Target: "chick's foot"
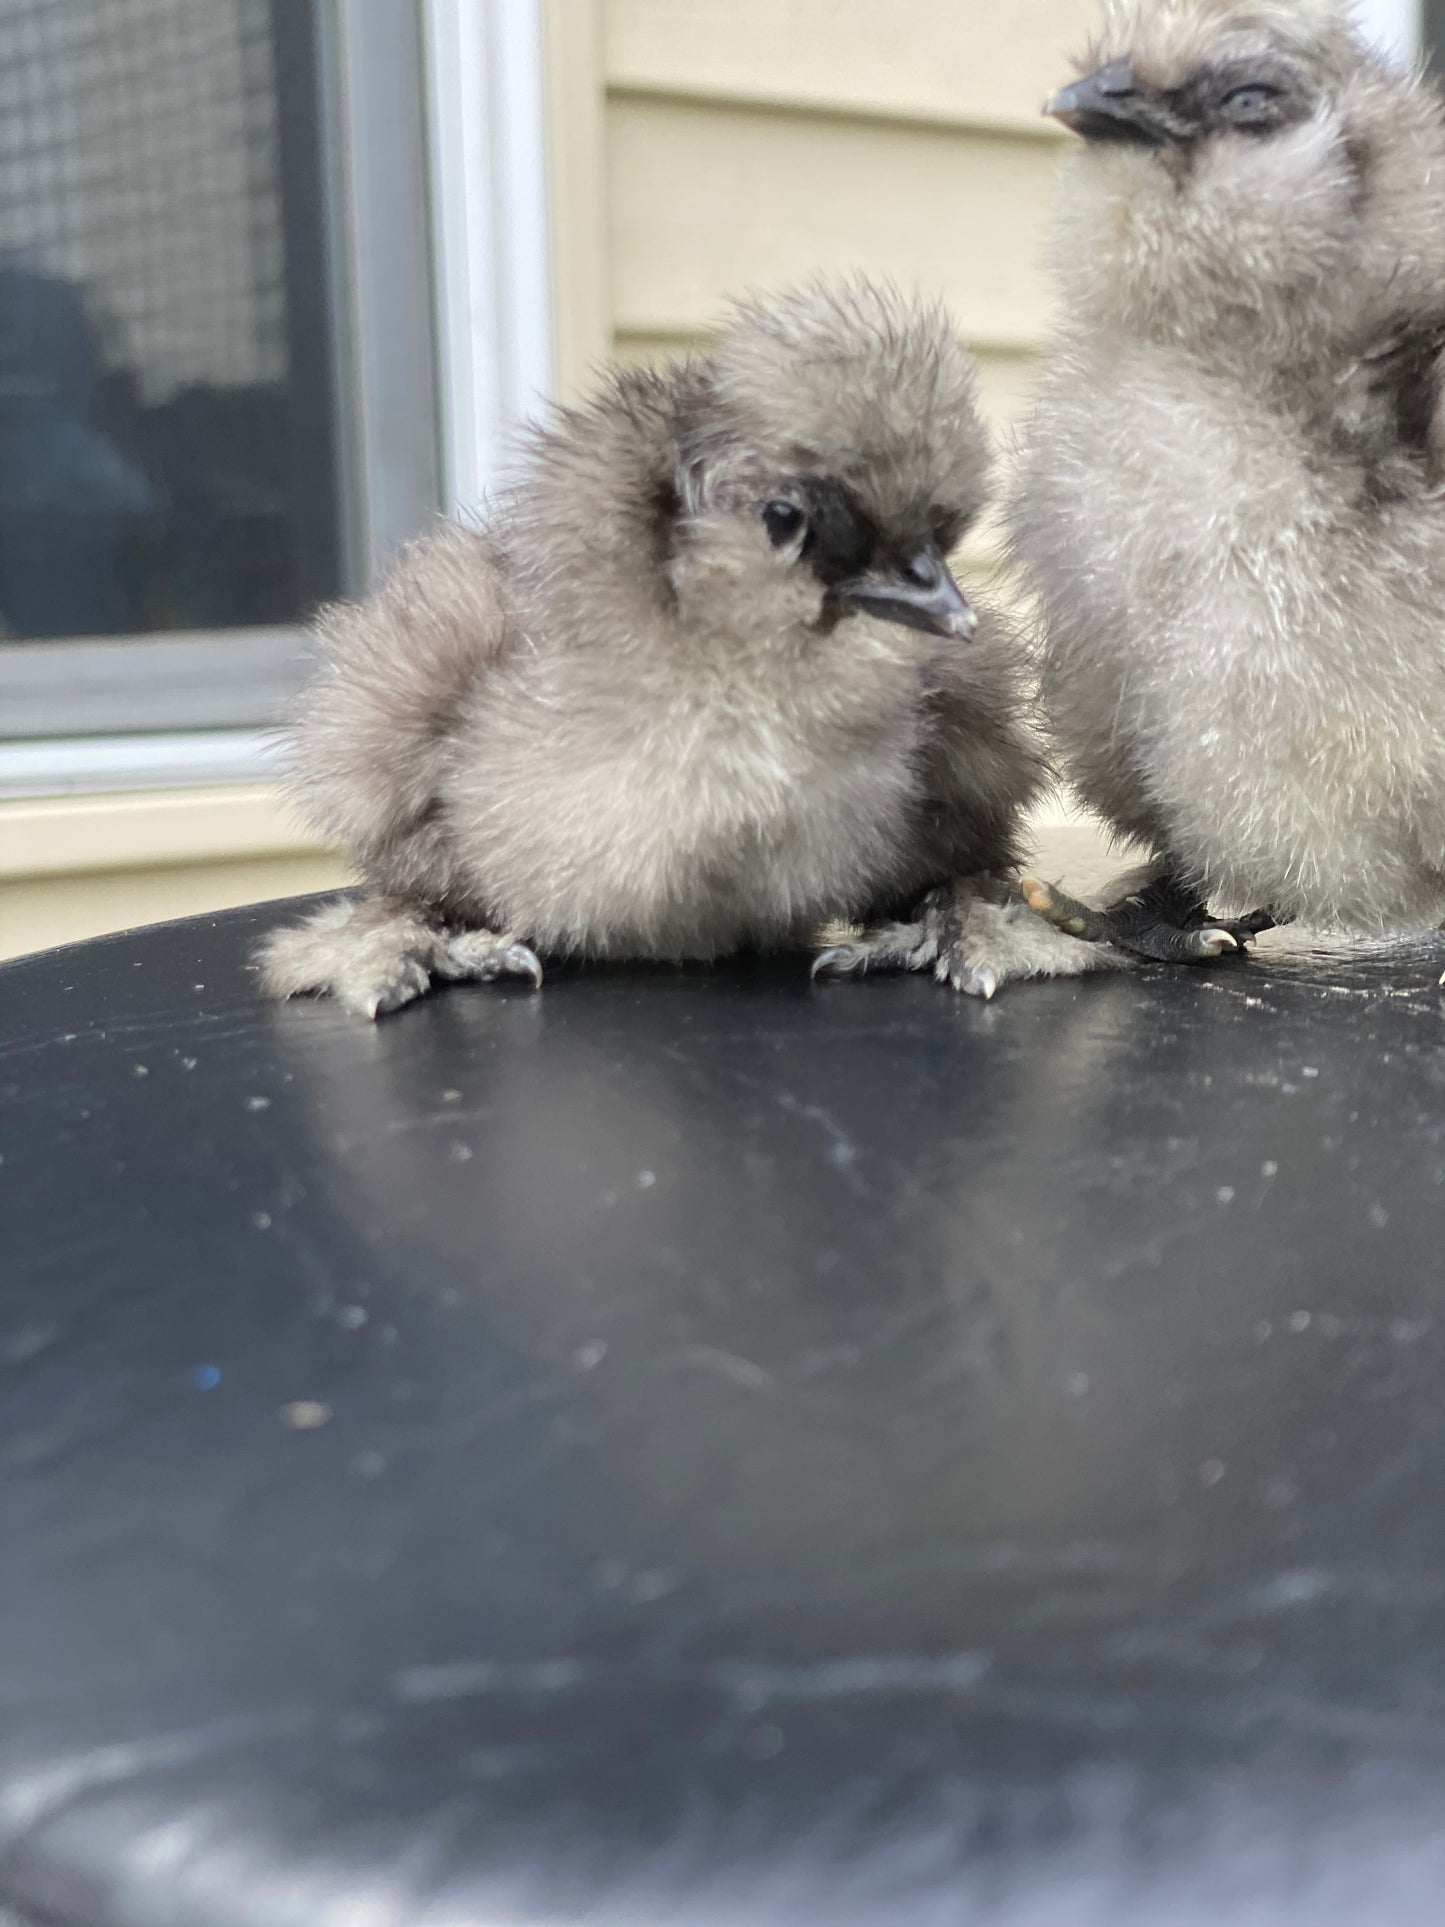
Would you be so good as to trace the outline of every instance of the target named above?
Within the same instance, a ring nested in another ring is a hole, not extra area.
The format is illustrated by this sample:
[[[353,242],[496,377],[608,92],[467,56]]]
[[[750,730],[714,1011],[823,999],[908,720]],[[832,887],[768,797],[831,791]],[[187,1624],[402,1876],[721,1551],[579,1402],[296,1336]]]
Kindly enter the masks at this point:
[[[961,993],[990,999],[1008,982],[1030,978],[1069,976],[1122,967],[1118,958],[1052,926],[1014,898],[1010,887],[999,879],[963,877],[932,891],[921,903],[912,920],[875,925],[825,948],[814,961],[813,976],[861,975],[870,970],[930,970],[941,983]]]
[[[372,1021],[400,1008],[426,993],[433,979],[487,981],[506,976],[522,977],[539,987],[543,973],[534,952],[511,937],[484,930],[452,930],[436,924],[421,907],[389,897],[361,897],[327,904],[298,926],[276,930],[261,945],[256,956],[266,991],[279,999],[306,994],[330,994],[348,1011]]]
[[[1059,930],[1088,943],[1105,944],[1148,960],[1172,963],[1208,963],[1241,954],[1255,937],[1276,925],[1276,917],[1264,909],[1240,919],[1217,919],[1169,879],[1157,879],[1098,910],[1080,902],[1055,885],[1025,876],[1020,887],[1030,910]]]

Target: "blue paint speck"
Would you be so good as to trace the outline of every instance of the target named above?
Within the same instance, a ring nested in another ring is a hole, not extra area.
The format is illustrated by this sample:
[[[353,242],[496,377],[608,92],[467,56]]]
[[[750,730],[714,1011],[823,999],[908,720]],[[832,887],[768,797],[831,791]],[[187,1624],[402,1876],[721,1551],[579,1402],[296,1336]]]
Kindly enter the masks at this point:
[[[222,1377],[221,1369],[214,1365],[203,1365],[195,1368],[191,1375],[193,1385],[198,1391],[209,1391],[214,1389],[220,1384]]]

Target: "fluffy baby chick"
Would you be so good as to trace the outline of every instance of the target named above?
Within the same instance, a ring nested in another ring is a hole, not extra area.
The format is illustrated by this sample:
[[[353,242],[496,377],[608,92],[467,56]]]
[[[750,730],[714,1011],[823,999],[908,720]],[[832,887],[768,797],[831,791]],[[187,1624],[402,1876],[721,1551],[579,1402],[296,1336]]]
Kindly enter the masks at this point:
[[[802,946],[825,921],[917,911],[825,953],[820,968],[931,967],[956,987],[988,995],[1009,976],[1080,971],[1098,954],[1031,916],[1007,881],[1022,810],[1039,784],[1040,762],[1023,722],[1016,641],[998,617],[969,609],[944,560],[982,504],[988,463],[970,363],[941,313],[862,283],[800,291],[770,306],[744,305],[711,355],[657,372],[619,373],[588,408],[565,414],[533,440],[524,477],[481,530],[450,527],[414,546],[371,600],[330,610],[320,622],[327,668],[304,698],[291,740],[295,790],[317,826],[350,851],[367,889],[268,939],[259,958],[273,994],[326,991],[368,1018],[407,1003],[436,979],[542,978],[540,957],[709,959],[741,947]]]
[[[1445,343],[1445,125],[1436,92],[1419,77],[1389,72],[1359,41],[1342,0],[1155,0],[1107,7],[1105,31],[1075,80],[1046,109],[1082,138],[1064,171],[1053,256],[1064,312],[1029,435],[1013,515],[1016,548],[1040,597],[1046,626],[1042,693],[1070,777],[1086,801],[1155,858],[1149,876],[1102,916],[1032,881],[1027,895],[1064,927],[1161,957],[1208,957],[1234,948],[1275,918],[1371,933],[1419,931],[1445,917],[1445,435],[1440,356]],[[1205,919],[1208,898],[1258,914],[1231,925]]]

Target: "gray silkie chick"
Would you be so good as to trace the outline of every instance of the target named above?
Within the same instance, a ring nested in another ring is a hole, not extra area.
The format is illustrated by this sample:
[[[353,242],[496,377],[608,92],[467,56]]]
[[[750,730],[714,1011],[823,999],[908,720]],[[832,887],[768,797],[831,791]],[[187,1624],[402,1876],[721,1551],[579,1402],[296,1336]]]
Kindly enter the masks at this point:
[[[535,435],[521,480],[480,530],[449,526],[415,545],[368,601],[331,608],[319,625],[327,667],[303,698],[290,743],[294,790],[314,822],[351,853],[366,889],[267,939],[258,958],[271,993],[327,992],[368,1018],[404,1005],[436,979],[542,978],[541,958],[710,959],[740,948],[804,947],[827,921],[903,915],[820,957],[822,970],[928,966],[957,988],[987,995],[1009,977],[1088,970],[1100,954],[1032,916],[1010,878],[1021,812],[1040,784],[1040,757],[1024,723],[1018,643],[1000,617],[970,610],[944,559],[983,504],[989,455],[975,408],[973,368],[941,312],[859,281],[742,307],[711,354],[672,367],[616,374],[593,402]]]
[[[1044,703],[1069,778],[1115,831],[1147,847],[1153,866],[1102,914],[1029,879],[1028,900],[1069,930],[1181,961],[1229,953],[1275,919],[1374,935],[1425,931],[1445,918],[1445,270],[1445,117],[1431,85],[1385,67],[1362,43],[1341,0],[1160,0],[1154,5],[1113,4],[1083,71],[1046,109],[1082,138],[1064,170],[1053,255],[1064,313],[1030,429],[1013,509],[1014,545],[1042,602]],[[1205,917],[1209,899],[1248,915],[1233,924]]]

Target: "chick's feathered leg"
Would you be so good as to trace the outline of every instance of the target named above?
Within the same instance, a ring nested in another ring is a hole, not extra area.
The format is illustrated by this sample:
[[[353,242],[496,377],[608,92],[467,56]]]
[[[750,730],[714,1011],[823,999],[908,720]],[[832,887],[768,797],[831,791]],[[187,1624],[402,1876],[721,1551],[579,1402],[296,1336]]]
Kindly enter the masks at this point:
[[[879,924],[828,946],[814,959],[813,976],[860,975],[871,970],[932,970],[939,981],[960,992],[991,999],[1004,984],[1019,979],[1078,975],[1125,966],[1116,954],[1062,932],[1018,902],[1013,884],[997,877],[960,877],[928,893],[910,921]]]
[[[1265,909],[1236,920],[1211,918],[1204,904],[1165,871],[1152,869],[1141,878],[1137,873],[1115,885],[1116,892],[1102,909],[1094,909],[1055,886],[1033,877],[1023,877],[1020,888],[1029,907],[1058,930],[1089,943],[1106,944],[1148,960],[1173,963],[1208,963],[1243,952],[1256,936],[1276,926],[1277,918]]]
[[[523,978],[540,987],[543,969],[531,948],[511,936],[482,929],[450,929],[421,906],[393,896],[342,899],[324,906],[301,924],[275,931],[259,947],[256,958],[267,993],[281,999],[308,993],[331,993],[347,1010],[372,1020],[404,1006],[427,991],[431,979],[489,981],[507,977]]]

